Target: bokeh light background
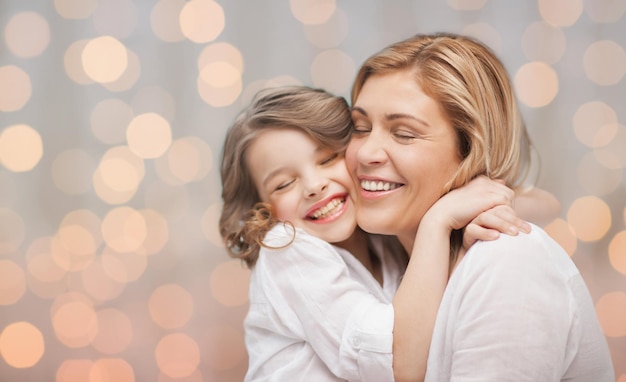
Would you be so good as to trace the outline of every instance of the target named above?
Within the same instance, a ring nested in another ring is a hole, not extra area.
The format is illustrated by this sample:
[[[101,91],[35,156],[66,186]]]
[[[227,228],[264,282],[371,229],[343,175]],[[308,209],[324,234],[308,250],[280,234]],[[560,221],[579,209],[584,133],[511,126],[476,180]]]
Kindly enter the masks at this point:
[[[448,31],[466,33],[482,39],[498,53],[511,73],[529,130],[542,161],[537,184],[555,194],[562,203],[561,215],[543,226],[570,253],[588,283],[613,356],[617,381],[626,382],[626,78],[626,0],[546,0],[513,2],[489,0],[408,1],[340,0],[190,0],[0,0],[0,381],[160,381],[241,381],[247,364],[241,325],[247,309],[248,270],[226,256],[217,231],[221,190],[218,168],[221,146],[228,125],[256,91],[263,87],[285,84],[315,85],[347,97],[356,70],[363,60],[386,45],[419,32]]]

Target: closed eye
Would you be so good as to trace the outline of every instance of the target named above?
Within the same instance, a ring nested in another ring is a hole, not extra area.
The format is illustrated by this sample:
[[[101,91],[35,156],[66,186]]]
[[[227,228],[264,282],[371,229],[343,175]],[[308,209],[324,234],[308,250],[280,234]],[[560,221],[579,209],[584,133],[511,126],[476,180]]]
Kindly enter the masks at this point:
[[[294,183],[294,181],[296,180],[292,179],[291,180],[284,182],[278,185],[275,189],[275,191],[279,191],[285,189],[290,186],[290,185]]]
[[[398,141],[402,143],[409,143],[417,139],[423,138],[422,130],[409,126],[408,127],[401,124],[392,128],[392,133],[394,138]]]
[[[356,122],[353,126],[352,130],[352,134],[364,134],[370,132],[371,128],[369,127],[365,124],[362,123],[358,124]]]
[[[337,153],[333,153],[333,154],[328,157],[327,157],[320,162],[321,165],[329,164],[337,158],[338,158],[339,154]]]
[[[407,141],[417,138],[413,135],[411,135],[403,133],[397,133],[393,135],[399,140],[406,141]]]

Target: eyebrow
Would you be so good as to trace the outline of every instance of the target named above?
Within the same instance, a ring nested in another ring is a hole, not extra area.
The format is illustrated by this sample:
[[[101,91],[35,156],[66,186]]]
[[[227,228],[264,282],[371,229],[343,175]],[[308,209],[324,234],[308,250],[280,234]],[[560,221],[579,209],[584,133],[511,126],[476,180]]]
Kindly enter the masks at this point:
[[[385,117],[386,120],[391,121],[401,119],[408,119],[413,120],[425,126],[429,126],[429,124],[424,120],[409,114],[403,113],[393,113],[389,114],[386,114]],[[352,108],[352,111],[356,111],[366,117],[368,117],[367,111],[360,107],[356,106]]]

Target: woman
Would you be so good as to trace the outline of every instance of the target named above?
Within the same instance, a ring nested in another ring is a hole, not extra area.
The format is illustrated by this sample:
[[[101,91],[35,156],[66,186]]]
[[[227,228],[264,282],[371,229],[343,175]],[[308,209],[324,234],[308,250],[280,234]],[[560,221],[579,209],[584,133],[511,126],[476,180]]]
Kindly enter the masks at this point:
[[[482,177],[440,199],[422,222],[420,231],[429,235],[416,235],[410,270],[404,273],[407,257],[379,235],[369,235],[357,227],[354,197],[355,186],[346,167],[343,154],[352,130],[351,114],[346,101],[322,90],[298,86],[261,90],[227,132],[221,165],[223,207],[219,230],[231,256],[242,259],[251,270],[250,287],[250,306],[245,322],[246,345],[250,364],[244,381],[346,380],[393,381],[392,344],[395,338],[413,338],[423,358],[412,360],[425,366],[435,315],[448,278],[449,258],[444,246],[448,238],[440,235],[438,244],[430,235],[436,228],[469,224],[466,236],[468,246],[478,239],[494,239],[500,231],[514,234],[531,228],[510,209],[513,191],[499,182]],[[418,319],[416,327],[392,331],[394,319],[405,314]],[[393,297],[399,286],[408,292],[400,298]]]
[[[356,221],[367,232],[397,236],[409,254],[413,251],[415,234],[425,213],[441,196],[481,175],[505,180],[509,187],[519,187],[528,171],[528,139],[506,70],[489,49],[470,38],[449,34],[418,35],[392,45],[367,60],[358,72],[352,92],[352,113],[355,129],[346,153],[348,167],[360,189]],[[456,266],[445,290],[436,321],[428,358],[426,380],[535,381],[614,381],[614,374],[607,345],[597,319],[589,293],[577,269],[566,253],[539,227],[534,226],[531,233],[474,244],[465,257],[458,230],[437,233],[449,235],[451,260]],[[394,370],[397,380],[422,378],[425,371],[412,363],[416,347],[409,341],[394,341]],[[394,331],[416,324],[409,318],[403,321],[395,320]]]

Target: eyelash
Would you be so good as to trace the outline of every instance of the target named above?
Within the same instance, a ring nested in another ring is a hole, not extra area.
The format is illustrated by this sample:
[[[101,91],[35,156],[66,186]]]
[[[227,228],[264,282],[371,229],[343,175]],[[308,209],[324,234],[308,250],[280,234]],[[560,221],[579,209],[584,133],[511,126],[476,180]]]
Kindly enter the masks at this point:
[[[275,188],[275,191],[279,191],[284,189],[291,185],[294,181],[295,180],[291,180],[287,182],[279,185]]]
[[[411,135],[396,133],[394,135],[397,139],[406,141],[411,140],[416,138],[415,136]]]
[[[333,161],[339,157],[339,153],[334,153],[332,154],[321,161],[319,164],[323,166],[333,162]],[[288,187],[296,180],[292,179],[288,181],[279,185],[274,188],[274,191],[280,191],[287,188]]]
[[[356,125],[354,125],[352,130],[352,134],[364,134],[370,131],[369,130],[369,129],[362,127],[360,127]]]
[[[324,165],[329,163],[333,161],[337,158],[339,154],[337,153],[333,153],[332,155],[326,158],[319,163],[322,165]]]
[[[417,138],[415,135],[409,134],[397,133],[392,134],[399,140],[402,141],[410,141]],[[360,135],[369,133],[371,131],[367,128],[361,127],[354,125],[352,132],[353,135]]]

